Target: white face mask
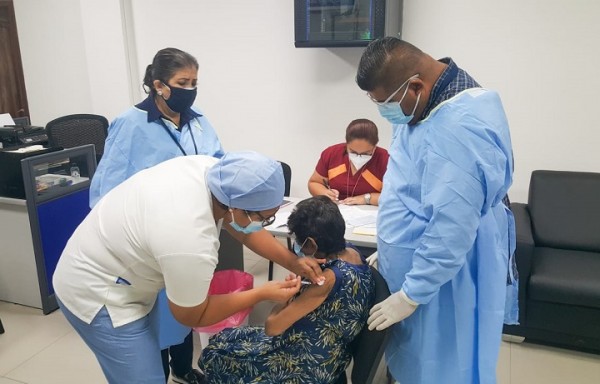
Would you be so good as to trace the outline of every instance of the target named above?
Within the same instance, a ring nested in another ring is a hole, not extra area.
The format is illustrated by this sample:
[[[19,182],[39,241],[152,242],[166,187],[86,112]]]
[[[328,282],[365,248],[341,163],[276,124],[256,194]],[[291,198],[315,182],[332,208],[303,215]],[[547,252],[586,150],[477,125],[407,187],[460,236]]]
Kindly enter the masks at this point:
[[[354,153],[349,153],[349,158],[350,160],[357,170],[361,169],[367,162],[371,160],[372,156],[373,155],[361,155]]]

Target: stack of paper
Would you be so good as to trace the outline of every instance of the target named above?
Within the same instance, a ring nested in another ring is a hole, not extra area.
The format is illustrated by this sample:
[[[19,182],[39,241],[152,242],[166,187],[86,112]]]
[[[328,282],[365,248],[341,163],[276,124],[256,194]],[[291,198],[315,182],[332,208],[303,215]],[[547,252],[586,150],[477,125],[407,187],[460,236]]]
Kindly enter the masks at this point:
[[[376,231],[376,226],[375,224],[371,224],[369,225],[359,226],[353,228],[353,234],[375,236],[377,232]]]
[[[371,224],[375,224],[377,219],[377,210],[369,210],[361,209],[357,206],[339,205],[340,211],[345,221],[347,226],[354,227],[362,226]]]

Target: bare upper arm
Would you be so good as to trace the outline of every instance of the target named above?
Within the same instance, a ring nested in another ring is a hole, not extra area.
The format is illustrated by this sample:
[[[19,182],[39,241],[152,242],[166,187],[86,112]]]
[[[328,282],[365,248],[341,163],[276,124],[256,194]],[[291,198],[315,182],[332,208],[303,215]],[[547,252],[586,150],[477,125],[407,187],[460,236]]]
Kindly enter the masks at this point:
[[[280,311],[269,316],[265,324],[265,331],[269,336],[278,335],[282,333],[297,321],[316,309],[324,302],[333,288],[335,283],[335,273],[330,269],[326,269],[322,272],[326,279],[324,284],[320,286],[312,284],[284,308]]]
[[[309,180],[309,182],[315,182],[321,184],[323,184],[323,179],[327,179],[327,177],[321,175],[315,170]]]

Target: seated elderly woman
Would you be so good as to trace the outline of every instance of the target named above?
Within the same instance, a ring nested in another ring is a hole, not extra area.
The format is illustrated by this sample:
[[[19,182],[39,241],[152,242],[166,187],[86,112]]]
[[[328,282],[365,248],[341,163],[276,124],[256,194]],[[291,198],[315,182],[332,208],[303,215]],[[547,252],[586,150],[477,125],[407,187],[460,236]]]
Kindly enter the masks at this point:
[[[315,170],[308,183],[308,189],[312,196],[325,195],[337,202],[350,205],[378,205],[379,197],[382,187],[382,180],[387,167],[389,155],[385,149],[376,146],[379,140],[377,126],[371,121],[367,119],[358,119],[351,122],[346,129],[346,142],[327,147],[322,153]]]
[[[375,287],[372,274],[362,255],[350,244],[344,240],[345,224],[336,204],[324,196],[318,196],[299,202],[287,221],[290,233],[294,238],[295,253],[300,257],[312,257],[323,260],[323,274],[326,278],[324,285],[303,284],[300,292],[287,303],[275,306],[267,319],[264,327],[254,327],[228,328],[212,337],[205,348],[199,361],[199,366],[205,373],[207,383],[280,383],[289,382],[332,383],[345,370],[351,359],[350,343],[365,326],[369,310],[373,304]]]

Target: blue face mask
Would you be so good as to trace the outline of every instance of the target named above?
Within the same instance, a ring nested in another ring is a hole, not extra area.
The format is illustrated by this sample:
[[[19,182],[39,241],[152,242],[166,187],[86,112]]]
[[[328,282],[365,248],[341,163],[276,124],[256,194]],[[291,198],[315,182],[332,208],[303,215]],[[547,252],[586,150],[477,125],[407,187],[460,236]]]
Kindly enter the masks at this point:
[[[293,245],[293,249],[295,254],[299,257],[305,257],[307,256],[302,250],[308,239],[307,237],[302,244],[303,245],[298,244],[296,240],[294,240]],[[314,252],[312,255],[308,255],[310,256],[314,256]]]
[[[418,105],[421,94],[419,93],[414,107],[410,115],[406,115],[402,109],[401,104],[405,97],[409,89],[408,85],[410,81],[420,76],[417,74],[408,79],[394,92],[383,102],[378,102],[372,98],[371,99],[377,104],[380,115],[393,124],[408,124],[414,117],[414,113]],[[390,101],[401,89],[406,86],[405,90],[399,102]]]
[[[234,218],[233,211],[229,211],[231,212],[232,219],[230,224],[233,229],[239,232],[246,234],[250,234],[258,231],[262,229],[263,229],[262,222],[253,221],[250,217],[246,211],[246,214],[250,220],[250,222],[247,226],[243,227],[236,223]]]
[[[421,94],[419,93],[414,107],[410,115],[405,115],[401,107],[401,103],[404,98],[406,91],[399,102],[391,102],[380,105],[378,107],[380,115],[393,124],[408,124],[414,117],[414,113],[417,107]],[[408,87],[405,89],[408,90]]]
[[[166,104],[171,110],[175,112],[182,113],[190,108],[193,104],[197,95],[197,88],[180,88],[172,86],[165,85],[170,88],[170,95],[169,99],[165,99]]]
[[[302,246],[300,245],[295,241],[294,240],[293,247],[294,253],[299,257],[303,257],[307,256],[302,252]]]

